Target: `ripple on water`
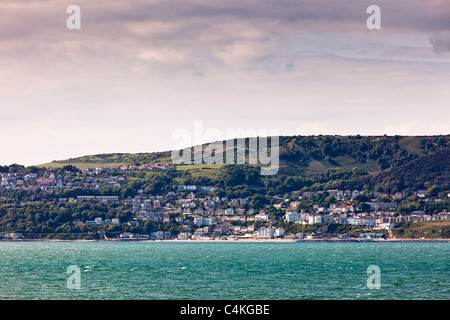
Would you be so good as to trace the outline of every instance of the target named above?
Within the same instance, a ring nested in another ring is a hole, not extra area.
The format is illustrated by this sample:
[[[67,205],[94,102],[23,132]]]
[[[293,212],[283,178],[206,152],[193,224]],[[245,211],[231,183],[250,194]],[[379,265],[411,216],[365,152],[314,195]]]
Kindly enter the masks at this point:
[[[234,244],[190,243],[26,243],[16,244],[0,243],[0,264],[1,270],[0,299],[213,299],[449,299],[450,245],[446,243],[365,243],[290,243],[276,244],[270,243]],[[66,286],[67,277],[66,270],[69,265],[77,265],[81,271],[81,290],[69,290]],[[366,285],[368,265],[379,265],[381,272],[381,290],[369,290]]]

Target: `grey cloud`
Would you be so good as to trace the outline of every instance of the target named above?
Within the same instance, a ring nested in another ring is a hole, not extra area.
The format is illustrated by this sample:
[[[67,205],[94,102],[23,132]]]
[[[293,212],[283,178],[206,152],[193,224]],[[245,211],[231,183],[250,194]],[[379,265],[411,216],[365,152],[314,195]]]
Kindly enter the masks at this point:
[[[365,25],[367,17],[366,9],[372,2],[356,0],[276,0],[192,0],[175,2],[168,0],[117,0],[113,1],[101,0],[94,1],[80,0],[76,2],[82,8],[82,35],[91,42],[100,39],[116,42],[126,41],[128,46],[134,42],[140,44],[148,43],[154,46],[167,46],[181,48],[188,46],[230,45],[235,41],[271,41],[285,34],[295,34],[301,32],[326,32],[330,34],[367,31]],[[71,0],[23,1],[12,1],[4,0],[0,5],[3,17],[0,21],[0,42],[14,40],[25,40],[32,44],[38,41],[59,41],[68,37],[65,21],[67,17],[65,10],[68,5],[73,4]],[[382,29],[392,32],[399,31],[435,33],[440,30],[450,30],[450,13],[448,9],[448,0],[436,0],[432,1],[413,0],[403,1],[377,0],[376,4],[380,6],[382,11]],[[252,33],[251,39],[247,39],[249,30],[259,31]],[[159,24],[161,28],[152,30],[153,24]],[[136,33],[135,23],[142,30]],[[147,30],[144,24],[149,24]]]
[[[130,22],[160,21],[180,24],[184,27],[179,33],[207,32],[207,28],[217,23],[240,21],[249,25],[257,26],[268,21],[276,21],[280,30],[287,28],[293,31],[303,28],[327,28],[330,32],[357,31],[365,27],[366,9],[372,2],[356,0],[335,1],[331,0],[226,0],[193,0],[176,2],[170,1],[119,0],[111,1],[102,0],[92,1],[81,0],[76,3],[81,7],[83,24],[87,27],[105,24],[104,30],[120,30],[122,24]],[[23,36],[27,33],[38,33],[46,28],[53,28],[56,33],[59,26],[63,26],[66,18],[65,8],[72,2],[67,0],[63,1],[51,0],[47,1],[3,1],[0,6],[3,16],[0,31],[0,37],[11,35]],[[447,0],[424,1],[420,0],[397,1],[385,0],[377,0],[376,4],[381,7],[383,26],[390,29],[399,28],[434,32],[449,29],[450,14]],[[270,31],[277,32],[276,27]],[[193,28],[185,28],[186,24]]]
[[[433,34],[429,39],[431,44],[434,52],[438,55],[445,54],[446,52],[450,52],[450,31],[446,31],[448,32],[444,32]]]
[[[282,0],[278,1],[268,0],[229,0],[225,1],[197,0],[184,1],[175,4],[171,1],[114,1],[112,5],[105,4],[100,7],[96,2],[90,6],[93,10],[92,20],[108,22],[117,21],[146,21],[150,20],[167,21],[195,21],[202,18],[210,25],[216,22],[238,19],[250,23],[256,23],[269,20],[279,22],[280,26],[286,26],[291,25],[298,28],[300,22],[302,27],[314,26],[328,27],[330,31],[338,32],[342,30],[350,31],[357,25],[365,26],[365,21],[367,17],[366,10],[369,5],[374,4],[373,1],[345,0],[341,1],[325,0]],[[447,30],[450,23],[450,13],[447,0],[424,1],[420,0],[397,1],[385,0],[378,0],[374,2],[381,7],[383,23],[391,30],[397,28],[425,31]]]
[[[296,64],[288,58],[282,60],[279,65],[271,61],[279,61],[283,44],[289,41],[286,36],[307,33],[315,36],[308,44],[302,39],[295,43],[296,51],[294,55],[302,55],[305,51],[318,50],[322,53],[340,54],[339,48],[348,41],[348,33],[367,33],[365,22],[368,16],[365,9],[373,2],[354,0],[337,1],[331,0],[226,0],[189,0],[175,3],[167,0],[118,0],[76,1],[82,11],[82,31],[70,32],[65,27],[66,7],[73,2],[69,0],[27,1],[16,2],[4,0],[0,6],[6,17],[0,24],[0,48],[4,56],[13,59],[26,57],[27,53],[32,53],[36,60],[46,59],[50,61],[61,59],[107,62],[111,59],[136,63],[139,69],[147,66],[176,68],[185,67],[192,71],[218,65],[255,66],[266,65],[267,69],[291,71]],[[382,11],[382,31],[395,32],[400,30],[412,34],[418,32],[433,33],[450,20],[449,13],[445,8],[445,0],[436,0],[427,3],[417,0],[401,1],[376,0]],[[435,52],[445,50],[445,39],[435,36],[432,41]],[[134,57],[142,58],[135,62]]]

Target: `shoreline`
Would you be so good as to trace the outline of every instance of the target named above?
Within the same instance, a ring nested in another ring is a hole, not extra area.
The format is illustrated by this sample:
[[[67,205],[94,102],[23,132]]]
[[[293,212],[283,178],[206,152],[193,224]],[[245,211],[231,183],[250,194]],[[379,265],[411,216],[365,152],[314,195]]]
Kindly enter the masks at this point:
[[[90,243],[94,242],[111,243],[127,243],[134,242],[157,243],[205,243],[209,242],[212,243],[268,243],[266,242],[275,243],[310,243],[314,242],[347,243],[352,243],[359,242],[363,243],[368,242],[380,243],[395,242],[450,242],[450,238],[440,239],[427,239],[405,238],[375,239],[367,239],[351,238],[349,239],[169,239],[163,240],[157,239],[153,240],[147,239],[119,239],[99,240],[77,239],[70,240],[58,239],[4,239],[0,240],[0,243],[5,242],[13,242],[17,243],[26,242],[83,242]]]

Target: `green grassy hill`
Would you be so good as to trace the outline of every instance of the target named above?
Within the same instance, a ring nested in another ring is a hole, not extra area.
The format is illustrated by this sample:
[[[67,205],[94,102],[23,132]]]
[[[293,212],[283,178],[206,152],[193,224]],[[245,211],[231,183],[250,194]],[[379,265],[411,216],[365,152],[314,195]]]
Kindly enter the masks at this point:
[[[354,168],[359,170],[357,175],[352,174],[349,179],[359,178],[359,184],[381,184],[390,185],[394,181],[402,181],[401,176],[412,178],[403,182],[423,185],[426,179],[430,178],[434,182],[444,183],[448,182],[448,172],[442,164],[449,163],[450,135],[440,136],[318,136],[279,136],[280,147],[279,152],[280,164],[279,177],[300,177],[305,178],[323,175],[323,180],[329,179],[338,170],[351,173]],[[90,167],[115,167],[132,164],[136,165],[150,163],[171,163],[171,151],[161,152],[130,154],[120,153],[91,155],[43,164],[38,167],[61,167],[67,165],[72,165],[82,169]],[[219,170],[223,165],[215,165],[204,164],[200,165],[187,165],[177,166],[177,170],[189,172],[195,177],[204,176],[210,178],[217,177]],[[417,172],[421,178],[413,180],[412,176],[417,176]],[[248,155],[248,139],[245,146]],[[237,147],[233,149],[236,154]],[[366,174],[364,178],[359,177]]]
[[[37,167],[56,168],[62,167],[68,165],[72,165],[78,167],[79,169],[83,169],[95,167],[115,167],[127,165],[137,164],[160,163],[167,163],[171,162],[170,156],[170,152],[155,152],[153,153],[144,153],[132,154],[122,153],[102,154],[90,155],[74,158],[70,158],[66,160],[55,160],[49,163],[37,165]]]

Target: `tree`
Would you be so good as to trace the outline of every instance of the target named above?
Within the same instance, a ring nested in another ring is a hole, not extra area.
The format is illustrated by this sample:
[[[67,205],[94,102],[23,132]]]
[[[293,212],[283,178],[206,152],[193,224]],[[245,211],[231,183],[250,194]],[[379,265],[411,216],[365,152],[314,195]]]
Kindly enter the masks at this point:
[[[121,195],[123,199],[125,199],[129,197],[133,197],[136,193],[136,191],[130,187],[125,187],[127,188],[123,189],[122,194],[123,195]]]
[[[258,167],[247,165],[227,165],[220,168],[216,180],[218,184],[224,186],[249,185],[257,185],[260,181],[260,170]]]
[[[428,197],[437,197],[439,192],[441,191],[441,188],[439,186],[435,185],[434,185],[427,189],[427,190],[425,194]]]
[[[357,207],[357,209],[361,211],[365,211],[370,210],[370,205],[368,205],[368,204],[364,202],[360,202]]]

